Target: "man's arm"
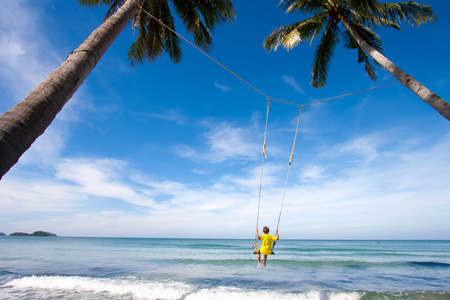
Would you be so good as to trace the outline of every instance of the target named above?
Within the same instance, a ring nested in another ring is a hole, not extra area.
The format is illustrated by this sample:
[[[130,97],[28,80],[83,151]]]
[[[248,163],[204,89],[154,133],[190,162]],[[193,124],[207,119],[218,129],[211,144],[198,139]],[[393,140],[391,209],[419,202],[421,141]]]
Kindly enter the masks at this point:
[[[259,240],[260,240],[260,236],[259,235],[257,227],[256,230],[256,239]]]
[[[276,240],[279,240],[279,236],[278,229],[276,229]]]

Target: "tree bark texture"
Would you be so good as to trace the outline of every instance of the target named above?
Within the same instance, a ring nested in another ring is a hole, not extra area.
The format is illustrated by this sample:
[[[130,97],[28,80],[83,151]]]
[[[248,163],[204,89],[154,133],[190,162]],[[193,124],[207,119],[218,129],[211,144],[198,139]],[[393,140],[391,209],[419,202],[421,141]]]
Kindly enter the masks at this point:
[[[119,35],[134,16],[137,11],[138,7],[133,0],[127,0],[118,11],[95,30],[91,34],[80,46],[69,55],[62,65],[50,74],[29,93],[22,101],[0,116],[0,180],[18,160],[21,156],[46,129],[94,68],[107,49]],[[141,6],[145,0],[139,0]]]
[[[339,19],[363,50],[388,71],[406,87],[416,94],[421,99],[432,107],[443,116],[450,121],[450,104],[444,100],[406,73],[399,68],[381,53],[369,45],[351,26],[341,15]]]

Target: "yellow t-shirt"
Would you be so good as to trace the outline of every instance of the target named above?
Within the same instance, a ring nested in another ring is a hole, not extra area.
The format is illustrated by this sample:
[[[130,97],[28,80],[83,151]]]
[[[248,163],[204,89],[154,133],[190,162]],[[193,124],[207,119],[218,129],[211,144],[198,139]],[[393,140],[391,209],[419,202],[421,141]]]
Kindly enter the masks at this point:
[[[272,242],[276,240],[276,237],[270,234],[264,234],[259,238],[262,240],[262,244],[260,249],[260,253],[264,255],[270,255],[272,252]]]

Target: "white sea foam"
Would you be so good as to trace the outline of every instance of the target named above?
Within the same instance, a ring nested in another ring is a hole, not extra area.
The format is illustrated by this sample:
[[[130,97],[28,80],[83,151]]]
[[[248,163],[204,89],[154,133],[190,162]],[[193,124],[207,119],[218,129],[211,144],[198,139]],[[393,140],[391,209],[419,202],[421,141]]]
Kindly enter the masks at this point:
[[[83,294],[100,299],[100,297],[106,297],[142,299],[162,299],[173,300],[177,299],[194,300],[207,300],[212,299],[216,300],[247,299],[274,300],[272,299],[289,300],[357,300],[361,299],[361,294],[356,292],[331,292],[307,291],[298,293],[294,293],[266,290],[249,290],[241,288],[220,286],[216,287],[200,288],[183,283],[171,281],[161,282],[139,279],[133,277],[121,278],[96,278],[72,276],[32,276],[13,280],[2,286],[2,291],[3,297],[5,292],[9,294],[26,293],[55,295],[55,293],[62,295],[78,295]]]
[[[124,279],[95,278],[71,276],[31,276],[13,280],[4,285],[17,290],[30,289],[63,290],[68,293],[80,293],[109,294],[112,296],[131,296],[140,299],[180,299],[185,295],[192,291],[192,287],[182,283],[172,282],[159,282],[143,281],[130,278]]]
[[[224,300],[247,299],[272,300],[274,299],[281,300],[357,300],[361,299],[361,295],[356,292],[338,292],[328,293],[316,291],[310,291],[299,293],[281,293],[277,291],[271,291],[265,290],[253,291],[232,287],[215,287],[217,288],[201,289],[183,298],[187,300]]]

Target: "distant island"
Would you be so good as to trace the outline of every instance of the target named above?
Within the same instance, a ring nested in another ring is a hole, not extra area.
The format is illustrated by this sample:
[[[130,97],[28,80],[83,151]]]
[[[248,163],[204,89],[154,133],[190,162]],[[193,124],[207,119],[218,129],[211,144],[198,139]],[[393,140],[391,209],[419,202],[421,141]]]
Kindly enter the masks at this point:
[[[22,232],[15,232],[10,234],[9,236],[46,236],[57,237],[57,235],[53,233],[42,231],[36,231],[30,234]]]
[[[6,236],[6,234],[2,232],[0,232],[0,236]]]

